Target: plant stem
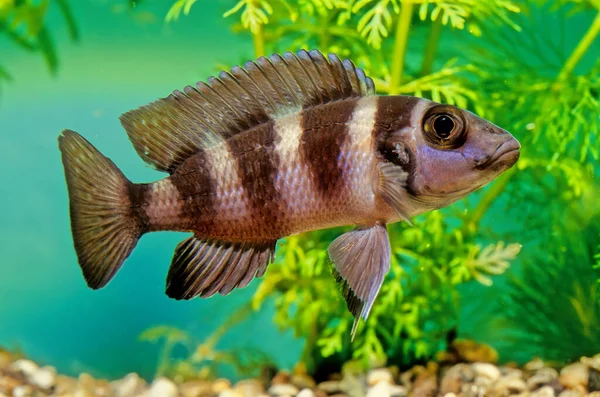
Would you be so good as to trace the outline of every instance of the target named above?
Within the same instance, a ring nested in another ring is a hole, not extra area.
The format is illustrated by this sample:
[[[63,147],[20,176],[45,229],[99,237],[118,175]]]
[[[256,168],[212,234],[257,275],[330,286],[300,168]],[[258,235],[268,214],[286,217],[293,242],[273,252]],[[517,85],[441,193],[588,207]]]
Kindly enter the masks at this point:
[[[390,84],[390,93],[392,94],[396,92],[402,81],[405,63],[405,58],[410,27],[413,11],[413,4],[411,0],[406,0],[402,2],[401,12],[399,20],[397,24],[392,66]]]
[[[255,57],[257,58],[265,55],[265,44],[263,30],[263,25],[261,24],[260,23],[252,33],[254,46]]]
[[[476,228],[487,210],[489,209],[497,197],[501,194],[508,184],[510,180],[516,173],[516,167],[514,167],[497,180],[494,184],[486,193],[478,204],[472,215],[470,220],[466,225],[466,231],[474,230],[470,228]],[[566,62],[559,74],[557,79],[557,83],[571,75],[576,66],[585,54],[593,42],[600,33],[600,11],[590,26],[590,27],[576,47]]]
[[[474,231],[487,211],[496,199],[504,190],[515,173],[516,173],[517,167],[513,167],[500,177],[496,181],[484,195],[470,217],[469,221],[465,225],[466,229],[465,232]]]
[[[422,65],[421,70],[422,77],[431,73],[433,69],[433,64],[437,50],[442,29],[443,25],[440,18],[438,18],[433,22],[426,46]]]
[[[596,17],[590,27],[566,62],[558,77],[558,80],[563,80],[573,72],[576,66],[587,51],[600,32],[600,13],[599,11]]]

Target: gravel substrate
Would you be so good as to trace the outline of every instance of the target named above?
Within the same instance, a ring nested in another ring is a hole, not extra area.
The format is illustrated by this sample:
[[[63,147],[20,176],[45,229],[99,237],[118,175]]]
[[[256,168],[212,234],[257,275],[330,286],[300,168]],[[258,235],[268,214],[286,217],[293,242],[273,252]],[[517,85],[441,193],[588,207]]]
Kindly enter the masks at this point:
[[[539,360],[532,361],[521,368],[501,366],[483,362],[444,364],[430,363],[427,367],[417,366],[402,373],[394,367],[374,369],[366,373],[333,374],[330,380],[316,384],[310,376],[300,373],[278,372],[267,384],[255,379],[243,380],[233,384],[226,379],[189,381],[179,384],[165,378],[158,378],[149,384],[134,373],[118,380],[110,381],[83,374],[76,378],[59,375],[53,367],[41,367],[32,361],[15,357],[0,348],[0,397],[44,397],[51,396],[74,397],[267,397],[328,397],[401,397],[405,396],[476,397],[526,396],[531,397],[580,397],[587,396],[600,397],[600,354],[590,358],[586,357],[562,368],[554,368]]]

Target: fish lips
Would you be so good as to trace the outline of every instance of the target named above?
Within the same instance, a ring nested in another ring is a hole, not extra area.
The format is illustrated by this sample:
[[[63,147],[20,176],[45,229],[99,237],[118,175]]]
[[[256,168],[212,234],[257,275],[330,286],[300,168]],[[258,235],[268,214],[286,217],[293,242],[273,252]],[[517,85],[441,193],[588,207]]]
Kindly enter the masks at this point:
[[[500,171],[498,170],[511,168],[518,160],[520,156],[520,151],[521,145],[516,139],[512,138],[505,141],[497,147],[493,154],[482,163],[476,164],[475,168],[481,170]]]

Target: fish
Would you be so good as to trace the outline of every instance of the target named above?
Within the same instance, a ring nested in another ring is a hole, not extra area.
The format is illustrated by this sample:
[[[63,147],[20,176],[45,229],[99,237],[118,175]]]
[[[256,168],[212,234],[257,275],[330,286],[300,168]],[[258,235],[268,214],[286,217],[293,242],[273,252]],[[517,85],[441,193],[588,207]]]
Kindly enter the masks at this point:
[[[315,230],[351,225],[353,229],[338,236],[327,249],[333,272],[354,321],[352,337],[361,318],[366,321],[390,266],[391,248],[386,225],[403,221],[411,223],[414,216],[449,205],[491,182],[518,161],[521,144],[507,131],[465,109],[414,96],[377,94],[373,81],[350,60],[315,50],[302,50],[257,58],[152,102],[122,114],[119,119],[139,157],[154,168],[169,175],[150,183],[131,183],[115,164],[81,135],[67,128],[57,137],[67,185],[72,235],[78,262],[87,285],[94,290],[104,287],[116,274],[143,234],[160,231],[179,231],[193,233],[176,246],[166,278],[166,296],[179,300],[230,294],[233,289],[246,287],[252,280],[263,276],[269,264],[274,261],[277,242],[285,237]]]

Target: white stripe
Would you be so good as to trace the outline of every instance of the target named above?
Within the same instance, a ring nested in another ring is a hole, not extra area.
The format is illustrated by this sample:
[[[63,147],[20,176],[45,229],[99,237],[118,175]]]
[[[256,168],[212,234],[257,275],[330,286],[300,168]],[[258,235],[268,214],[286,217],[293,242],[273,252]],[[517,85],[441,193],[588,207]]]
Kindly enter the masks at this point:
[[[360,99],[357,104],[354,110],[349,124],[348,139],[342,151],[341,166],[343,168],[346,185],[348,190],[360,204],[369,207],[374,204],[375,198],[372,187],[372,169],[375,159],[372,137],[377,111],[378,96],[368,96]]]
[[[236,161],[225,143],[222,143],[210,148],[206,152],[207,162],[206,166],[211,173],[211,177],[216,183],[216,189],[214,207],[218,217],[222,217],[223,221],[234,220],[238,222],[242,221],[242,217],[249,215],[246,200],[246,195],[240,177],[237,172],[236,167]]]
[[[275,186],[286,206],[286,213],[290,216],[296,219],[300,219],[310,214],[315,208],[318,203],[318,199],[309,170],[309,166],[302,161],[299,148],[300,144],[300,140],[303,133],[302,126],[302,112],[298,112],[291,115],[275,120],[274,131],[279,138],[275,150],[275,154],[279,160],[279,168],[275,184]]]

